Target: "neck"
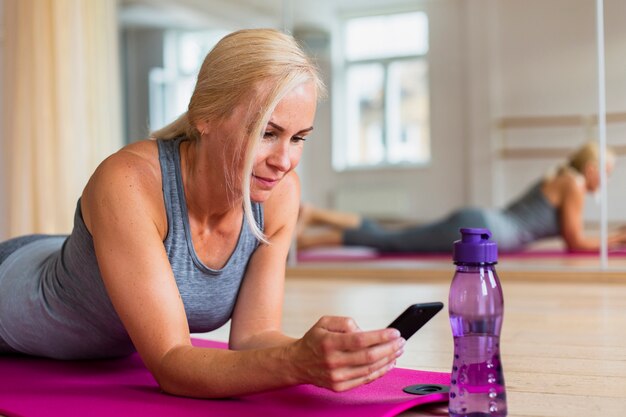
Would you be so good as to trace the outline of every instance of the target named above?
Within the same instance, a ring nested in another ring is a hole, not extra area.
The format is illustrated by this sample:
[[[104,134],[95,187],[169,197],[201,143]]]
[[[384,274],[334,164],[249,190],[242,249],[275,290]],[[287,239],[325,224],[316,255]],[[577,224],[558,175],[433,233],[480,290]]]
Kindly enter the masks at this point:
[[[229,180],[225,174],[224,159],[216,155],[221,155],[221,150],[213,149],[208,145],[213,141],[200,139],[183,142],[181,146],[181,167],[185,196],[188,208],[189,216],[208,226],[218,223],[230,215],[239,214],[242,206],[240,196],[236,196],[229,184]],[[237,184],[232,184],[237,188]]]

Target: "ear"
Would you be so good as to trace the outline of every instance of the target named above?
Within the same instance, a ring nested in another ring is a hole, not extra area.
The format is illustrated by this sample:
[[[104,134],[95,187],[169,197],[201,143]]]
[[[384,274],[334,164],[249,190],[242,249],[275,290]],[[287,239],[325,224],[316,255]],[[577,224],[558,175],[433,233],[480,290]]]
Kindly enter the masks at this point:
[[[194,123],[194,126],[198,132],[200,136],[208,131],[208,125],[207,121],[203,120],[201,120]]]

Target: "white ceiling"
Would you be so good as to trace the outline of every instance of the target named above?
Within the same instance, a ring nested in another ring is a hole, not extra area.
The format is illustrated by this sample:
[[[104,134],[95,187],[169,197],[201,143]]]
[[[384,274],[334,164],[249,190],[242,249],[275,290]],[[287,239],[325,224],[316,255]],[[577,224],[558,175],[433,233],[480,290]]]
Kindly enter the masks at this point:
[[[243,27],[259,27],[263,26],[278,27],[289,26],[293,24],[321,26],[328,26],[333,15],[371,9],[381,10],[414,7],[418,4],[423,4],[424,0],[120,0],[120,21],[125,26],[142,26],[204,28],[214,26],[238,28]]]

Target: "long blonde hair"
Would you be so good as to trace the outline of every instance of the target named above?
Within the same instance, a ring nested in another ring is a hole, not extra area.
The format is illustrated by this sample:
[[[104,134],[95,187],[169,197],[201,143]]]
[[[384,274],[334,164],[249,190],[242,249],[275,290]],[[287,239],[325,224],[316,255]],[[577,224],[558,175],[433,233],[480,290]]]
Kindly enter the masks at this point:
[[[248,29],[234,32],[221,39],[206,57],[200,69],[197,82],[186,112],[173,122],[151,134],[154,138],[171,139],[183,136],[196,141],[201,135],[195,125],[201,121],[218,123],[224,120],[241,104],[247,103],[247,113],[243,121],[245,130],[243,137],[233,138],[239,142],[238,152],[231,161],[225,161],[225,179],[231,189],[237,174],[242,174],[241,185],[245,218],[258,240],[268,243],[253,217],[250,195],[251,178],[257,145],[276,106],[285,95],[299,85],[312,81],[317,89],[318,97],[324,95],[325,89],[317,68],[302,50],[293,37],[273,29]],[[237,172],[236,162],[240,160],[243,154],[244,167],[241,173]]]

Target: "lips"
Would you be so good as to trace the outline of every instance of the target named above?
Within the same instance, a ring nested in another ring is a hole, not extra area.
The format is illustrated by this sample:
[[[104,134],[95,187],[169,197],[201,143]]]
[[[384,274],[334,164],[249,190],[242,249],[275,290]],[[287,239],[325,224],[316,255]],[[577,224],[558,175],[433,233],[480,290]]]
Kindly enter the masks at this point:
[[[265,188],[271,188],[275,186],[280,180],[281,179],[275,179],[262,177],[254,175],[252,175],[258,184]]]

